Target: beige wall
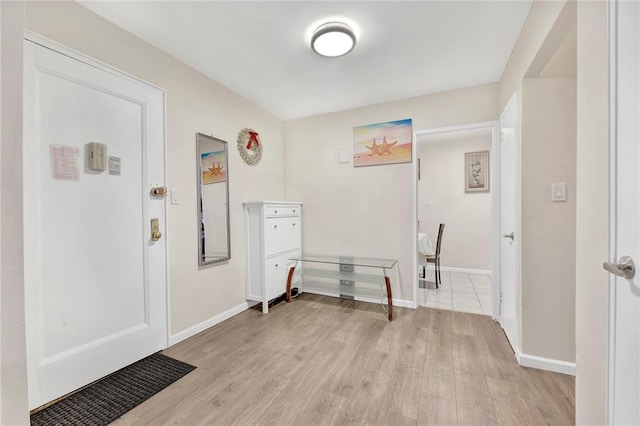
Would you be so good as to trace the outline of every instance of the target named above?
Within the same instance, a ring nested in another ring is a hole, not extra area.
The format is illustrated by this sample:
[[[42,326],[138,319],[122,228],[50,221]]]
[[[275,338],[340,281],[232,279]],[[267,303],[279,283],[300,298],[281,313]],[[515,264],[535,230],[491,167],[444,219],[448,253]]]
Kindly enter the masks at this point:
[[[435,248],[439,223],[446,223],[442,241],[441,263],[443,267],[469,268],[492,271],[492,193],[488,192],[465,193],[465,152],[490,151],[492,143],[492,128],[480,130],[459,131],[443,134],[423,135],[418,138],[421,173],[421,179],[418,183],[418,217],[420,225],[419,232],[425,232],[430,236]]]
[[[282,199],[284,195],[284,162],[283,123],[275,117],[173,58],[73,2],[29,3],[26,7],[26,28],[161,87],[166,90],[168,187],[181,193],[181,205],[168,205],[168,228],[170,287],[170,334],[174,335],[224,312],[245,303],[245,234],[242,202],[259,199]],[[229,142],[229,170],[231,233],[231,260],[227,263],[198,269],[198,232],[196,202],[196,157],[195,132],[209,134]],[[244,164],[236,148],[236,136],[243,127],[252,127],[259,132],[265,147],[264,157],[259,165],[251,167]]]
[[[502,111],[515,91],[520,99],[522,87],[522,79],[528,71],[553,28],[567,2],[563,0],[556,1],[534,1],[527,19],[505,69],[499,85],[499,105]],[[554,52],[550,52],[549,57],[543,62],[546,64]]]
[[[0,424],[6,425],[21,424],[28,424],[25,330],[23,273],[22,206],[22,45],[24,12],[22,2],[0,2],[0,38],[1,42],[0,55],[0,190],[0,373]]]
[[[577,177],[579,184],[577,192],[576,251],[576,353],[577,368],[576,389],[576,423],[582,425],[590,424],[599,425],[606,423],[607,356],[608,296],[608,275],[601,267],[602,262],[608,258],[608,206],[609,200],[608,181],[608,65],[607,6],[604,1],[592,2],[582,2],[578,3],[577,26],[577,58],[578,64],[577,87],[578,98],[577,109]]]
[[[522,293],[522,351],[527,354],[571,362],[575,362],[575,245],[576,141],[576,79],[529,78],[524,81],[523,91],[522,146]],[[551,183],[567,183],[567,202],[552,202],[551,197]]]
[[[518,160],[516,167],[516,188],[521,188],[521,178],[522,156],[521,148],[522,140],[522,81],[531,64],[535,58],[563,8],[564,2],[547,2],[537,1],[533,4],[523,28],[505,69],[499,85],[499,110],[503,111],[514,94],[517,101],[516,139],[517,143],[515,155]],[[518,270],[516,274],[516,318],[520,334],[519,339],[522,345],[522,271]],[[518,190],[515,197],[516,211],[516,218],[520,218],[522,213],[521,204],[521,194]],[[515,238],[517,257],[522,258],[522,238]],[[516,236],[522,236],[521,221],[516,220],[515,231]]]
[[[541,88],[555,83],[530,80],[540,76],[546,69],[552,78],[560,74],[560,70],[570,73],[572,32],[575,27],[576,3],[571,1],[535,1],[500,82],[499,105],[504,108],[514,92],[518,100],[518,133],[520,144],[517,155],[521,162],[517,165],[518,185],[522,189],[516,200],[522,222],[516,224],[516,235],[522,236],[517,242],[522,262],[517,293],[522,295],[515,308],[522,332],[520,348],[525,354],[570,362],[575,359],[574,341],[575,279],[560,260],[552,259],[550,253],[554,253],[569,264],[569,270],[573,268],[576,246],[569,241],[575,225],[575,218],[568,217],[572,208],[571,193],[576,190],[575,176],[575,107],[562,103],[553,107],[564,106],[563,116],[545,117],[543,110],[534,105],[553,101],[535,93],[534,86]],[[558,119],[556,124],[566,139],[554,140],[562,145],[559,158],[553,158],[550,141],[546,138],[545,119]],[[550,205],[550,184],[559,181],[568,183],[569,201],[559,208]],[[541,278],[555,276],[562,285],[555,291],[542,291],[549,282],[540,288]],[[555,245],[555,240],[549,238],[559,231],[563,241],[556,251],[549,252],[549,247]],[[530,121],[526,128],[522,118],[536,111],[540,116],[529,116]],[[545,91],[550,99],[554,96],[550,89]],[[525,81],[529,88],[525,93],[522,86]],[[570,96],[572,89],[566,88],[566,95]],[[526,110],[528,104],[533,110]]]
[[[413,131],[497,119],[497,84],[475,87],[423,96],[361,108],[285,122],[286,172],[287,199],[304,201],[303,246],[306,253],[333,253],[398,259],[400,277],[391,279],[394,298],[411,301],[413,297],[413,267],[416,239],[413,222],[412,163],[356,168],[338,165],[338,147],[347,147],[351,152],[354,126],[412,117]]]

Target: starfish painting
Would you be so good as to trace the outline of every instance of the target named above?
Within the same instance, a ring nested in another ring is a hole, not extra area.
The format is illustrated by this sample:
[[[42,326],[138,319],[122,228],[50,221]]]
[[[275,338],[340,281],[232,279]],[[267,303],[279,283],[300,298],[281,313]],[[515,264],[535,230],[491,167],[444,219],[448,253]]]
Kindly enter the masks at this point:
[[[217,166],[215,162],[214,164],[213,162],[212,167],[209,168],[210,176],[217,176],[223,173],[222,170],[225,167],[219,162],[218,161]]]
[[[413,135],[412,130],[412,120],[409,118],[400,120],[390,121],[359,126],[353,128],[353,167],[359,167],[405,163],[410,163],[412,160],[412,153],[413,149],[412,144]]]
[[[376,143],[376,141],[374,137],[373,139],[372,146],[370,147],[365,145],[365,147],[371,151],[371,155],[372,157],[376,155],[382,155],[381,151],[380,153],[380,148]]]
[[[391,154],[392,154],[391,149],[394,145],[396,145],[398,141],[397,140],[391,144],[387,143],[386,136],[383,136],[383,141],[382,145],[379,148],[380,155],[382,155],[386,153]]]

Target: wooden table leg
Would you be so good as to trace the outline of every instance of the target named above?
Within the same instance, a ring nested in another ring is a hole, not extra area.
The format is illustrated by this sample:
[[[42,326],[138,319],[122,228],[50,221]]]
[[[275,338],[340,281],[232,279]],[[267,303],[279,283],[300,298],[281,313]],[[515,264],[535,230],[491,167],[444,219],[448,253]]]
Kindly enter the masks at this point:
[[[389,277],[385,276],[385,280],[387,293],[388,301],[388,319],[389,321],[393,320],[393,312],[392,293],[391,286]]]
[[[295,265],[289,269],[289,271],[287,280],[285,301],[288,303],[292,302],[291,301],[291,284],[295,270]]]

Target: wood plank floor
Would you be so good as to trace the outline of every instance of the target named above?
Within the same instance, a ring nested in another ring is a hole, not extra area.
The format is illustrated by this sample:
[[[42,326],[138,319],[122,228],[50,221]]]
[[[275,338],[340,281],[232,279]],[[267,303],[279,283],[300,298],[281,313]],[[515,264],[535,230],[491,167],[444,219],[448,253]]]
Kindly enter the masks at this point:
[[[564,425],[574,424],[574,377],[519,367],[502,330],[490,317],[428,308],[394,310],[396,319],[390,323],[378,305],[304,294],[289,304],[277,304],[266,316],[253,308],[168,349],[163,353],[197,366],[196,370],[119,419],[115,424],[261,425],[358,424],[387,425],[503,425],[534,424]]]

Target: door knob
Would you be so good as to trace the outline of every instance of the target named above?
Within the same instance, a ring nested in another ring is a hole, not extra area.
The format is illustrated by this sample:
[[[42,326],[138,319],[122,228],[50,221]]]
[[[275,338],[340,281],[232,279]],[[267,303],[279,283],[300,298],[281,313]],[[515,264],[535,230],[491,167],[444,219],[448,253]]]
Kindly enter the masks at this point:
[[[152,196],[158,198],[163,198],[166,196],[167,192],[167,188],[163,186],[159,186],[161,187],[155,187],[150,190]]]
[[[508,238],[510,238],[513,242],[514,238],[514,232],[509,233],[511,234],[504,234],[503,237]]]
[[[635,265],[633,261],[629,256],[623,256],[619,259],[619,263],[605,262],[603,264],[603,268],[608,271],[618,276],[624,277],[626,279],[630,279],[634,277],[635,273]]]

